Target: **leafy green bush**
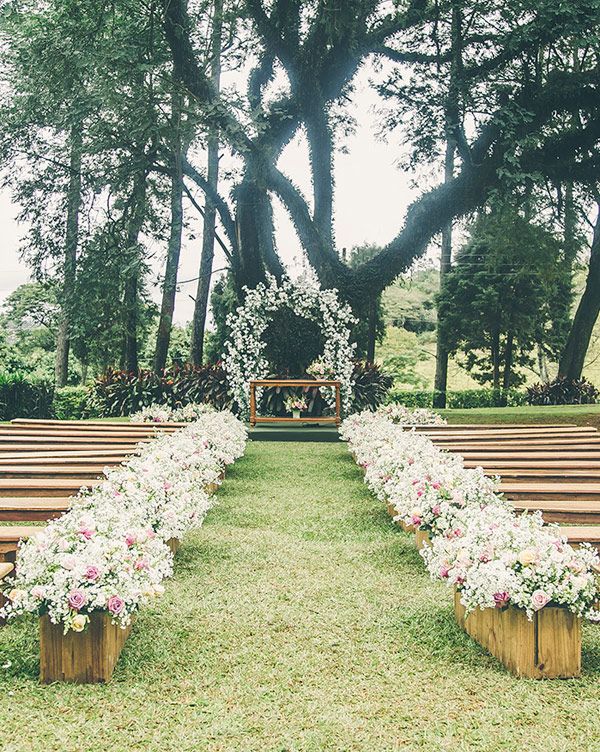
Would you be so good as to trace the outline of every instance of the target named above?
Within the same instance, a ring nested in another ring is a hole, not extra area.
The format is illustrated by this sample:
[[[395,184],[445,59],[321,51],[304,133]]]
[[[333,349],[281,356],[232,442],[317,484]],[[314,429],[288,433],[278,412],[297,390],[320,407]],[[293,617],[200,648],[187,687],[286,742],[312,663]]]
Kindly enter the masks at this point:
[[[98,412],[89,403],[90,391],[89,387],[76,386],[56,389],[54,395],[53,406],[52,406],[54,417],[61,420],[78,420],[86,418],[100,417]]]
[[[524,392],[514,389],[505,391],[490,389],[473,389],[447,393],[447,406],[450,408],[460,409],[493,407],[516,406],[525,404],[526,396]]]
[[[382,371],[378,365],[361,361],[356,361],[354,367],[352,378],[354,382],[353,394],[354,402],[354,409],[359,410],[369,409],[373,410],[385,401],[393,382],[393,377]]]
[[[472,389],[446,392],[447,408],[462,409],[523,405],[526,401],[526,394],[518,390],[510,390],[506,392],[490,389]],[[403,404],[409,407],[417,407],[432,408],[434,391],[404,390],[391,390],[386,401]]]
[[[592,404],[597,401],[599,394],[598,389],[584,378],[572,380],[564,377],[558,377],[549,383],[539,383],[527,388],[527,402],[532,405],[555,405],[578,404]]]
[[[412,408],[431,408],[433,404],[433,392],[422,390],[406,390],[392,389],[389,393],[386,401],[389,403],[397,403],[405,405]]]
[[[49,382],[41,381],[33,381],[20,374],[8,374],[0,373],[0,420],[10,420],[17,417],[26,418],[48,418],[52,415],[53,387]]]
[[[199,367],[190,366],[176,367],[165,370],[161,375],[148,370],[142,370],[136,373],[110,370],[95,382],[89,404],[99,414],[106,417],[128,415],[152,404],[164,404],[174,408],[191,403],[209,403],[218,408],[231,407],[232,399],[225,372],[220,363]]]

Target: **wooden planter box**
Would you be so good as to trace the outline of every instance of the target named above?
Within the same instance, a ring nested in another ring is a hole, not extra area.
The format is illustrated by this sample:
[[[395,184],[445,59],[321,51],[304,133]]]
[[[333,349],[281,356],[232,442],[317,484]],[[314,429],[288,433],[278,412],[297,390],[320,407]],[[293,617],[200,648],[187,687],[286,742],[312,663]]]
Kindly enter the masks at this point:
[[[176,554],[180,546],[180,539],[175,538],[171,538],[166,541],[166,544],[174,555]]]
[[[415,532],[414,527],[405,523],[401,520],[399,520],[394,523],[397,525],[405,532],[411,533]],[[397,515],[397,511],[393,505],[389,501],[387,504],[387,511],[389,515],[393,518]]]
[[[457,622],[468,634],[505,665],[514,676],[538,679],[572,678],[581,676],[581,618],[564,608],[546,606],[534,614],[533,620],[529,621],[524,610],[509,606],[505,609],[477,609],[465,617],[465,608],[460,602],[460,593],[456,590],[454,598],[454,608]]]
[[[419,551],[425,546],[430,546],[431,544],[430,536],[429,531],[416,529],[415,531],[415,543]]]
[[[111,616],[107,613],[96,612],[91,614],[90,621],[85,631],[78,633],[70,631],[64,636],[62,624],[54,625],[47,614],[40,618],[40,681],[46,684],[59,681],[78,683],[102,683],[110,680],[124,644],[131,631],[131,625],[125,629],[111,623]]]

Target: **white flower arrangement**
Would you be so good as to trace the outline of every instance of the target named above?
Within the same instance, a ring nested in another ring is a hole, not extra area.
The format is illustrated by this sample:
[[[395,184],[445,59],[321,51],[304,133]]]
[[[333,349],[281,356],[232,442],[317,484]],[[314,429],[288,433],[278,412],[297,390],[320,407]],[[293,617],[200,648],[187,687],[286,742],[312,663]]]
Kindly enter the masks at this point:
[[[271,319],[280,308],[288,306],[297,314],[315,322],[321,327],[324,343],[324,350],[318,365],[334,380],[339,380],[343,411],[349,414],[352,401],[352,379],[355,344],[351,342],[351,327],[355,322],[349,306],[341,302],[336,289],[321,289],[315,276],[310,274],[294,282],[285,276],[279,285],[275,278],[270,275],[266,284],[259,284],[255,289],[246,289],[244,304],[230,315],[227,322],[231,332],[222,357],[235,400],[243,416],[247,417],[249,406],[249,384],[251,380],[265,378],[269,373],[269,365],[264,355],[265,344],[263,335]],[[322,389],[323,397],[328,403],[334,404],[333,390]]]
[[[438,413],[427,408],[410,408],[400,404],[388,404],[378,408],[377,413],[382,415],[396,424],[408,426],[423,425],[446,425],[447,421]]]
[[[154,423],[177,422],[192,422],[198,420],[207,413],[212,412],[216,412],[216,408],[209,404],[199,403],[191,403],[182,407],[175,408],[171,408],[165,405],[153,404],[145,407],[130,416],[130,421],[135,422],[150,422]]]
[[[304,411],[308,409],[308,405],[306,400],[304,397],[296,395],[289,395],[284,401],[284,406],[287,412],[300,411],[300,412]]]
[[[140,448],[138,453],[121,466],[105,470],[105,480],[93,489],[80,492],[67,513],[40,530],[39,534],[22,543],[17,551],[16,574],[10,585],[3,589],[9,600],[0,611],[0,615],[9,618],[28,612],[47,613],[53,623],[62,623],[65,630],[84,630],[93,611],[107,611],[121,627],[126,627],[134,613],[146,599],[162,592],[161,581],[172,572],[172,555],[165,541],[181,537],[192,528],[200,526],[213,501],[205,489],[211,484],[220,482],[225,467],[243,454],[247,429],[229,412],[204,412],[198,420],[173,434],[163,434]]]
[[[557,526],[544,525],[541,514],[517,515],[510,504],[497,492],[497,479],[485,477],[482,468],[464,469],[462,458],[439,449],[425,435],[404,429],[380,413],[363,412],[349,417],[342,423],[341,432],[356,460],[365,469],[365,481],[377,497],[391,504],[397,511],[396,520],[429,532],[431,544],[420,551],[432,578],[440,579],[459,590],[467,613],[477,608],[503,608],[511,605],[524,610],[529,618],[546,605],[562,606],[579,615],[598,621],[600,614],[594,606],[600,594],[594,572],[600,560],[595,550],[585,544],[576,550],[569,545]]]
[[[107,611],[121,627],[126,628],[135,612],[144,601],[163,592],[162,580],[172,573],[172,555],[169,549],[150,527],[139,527],[139,519],[114,508],[103,508],[101,514],[71,512],[49,524],[19,549],[16,575],[7,596],[9,600],[1,614],[8,618],[27,612],[47,613],[53,623],[62,623],[65,631],[83,631],[89,621],[89,615],[95,611]]]

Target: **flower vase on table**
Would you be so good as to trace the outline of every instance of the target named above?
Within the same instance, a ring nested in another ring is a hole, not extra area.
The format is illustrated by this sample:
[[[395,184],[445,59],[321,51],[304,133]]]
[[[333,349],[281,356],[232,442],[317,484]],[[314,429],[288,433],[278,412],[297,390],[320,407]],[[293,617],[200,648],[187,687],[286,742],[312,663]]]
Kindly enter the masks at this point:
[[[285,399],[284,406],[287,412],[291,412],[294,419],[300,419],[301,415],[301,412],[307,410],[308,408],[306,401],[302,396],[290,395]]]

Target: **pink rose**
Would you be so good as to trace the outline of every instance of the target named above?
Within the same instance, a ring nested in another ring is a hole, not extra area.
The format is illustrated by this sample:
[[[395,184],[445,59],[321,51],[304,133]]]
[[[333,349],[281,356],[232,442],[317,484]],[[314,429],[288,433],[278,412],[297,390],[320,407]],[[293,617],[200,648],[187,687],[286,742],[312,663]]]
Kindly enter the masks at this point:
[[[126,544],[128,547],[132,547],[136,542],[136,536],[130,533],[126,535],[125,540]]]
[[[164,490],[166,491],[172,488],[172,483],[165,481],[163,485]]]
[[[445,566],[442,566],[439,571],[439,576],[442,578],[447,578],[449,574],[449,568]]]
[[[113,595],[108,599],[107,604],[107,608],[113,615],[117,615],[121,613],[125,605],[124,601],[117,595]]]
[[[421,522],[421,518],[420,517],[416,515],[412,515],[411,518],[411,525],[415,526],[416,527],[420,526]]]
[[[549,596],[543,591],[538,589],[532,593],[531,599],[533,610],[537,611],[544,607],[550,600]]]
[[[91,581],[95,581],[99,577],[100,573],[99,569],[94,566],[88,566],[85,572],[85,578]]]
[[[68,602],[70,607],[75,610],[79,610],[85,605],[87,601],[87,597],[84,591],[80,589],[73,589],[68,595]]]
[[[435,483],[432,483],[432,487],[436,490],[439,490],[441,487],[441,483],[437,482],[433,482]]]
[[[78,532],[81,535],[87,540],[88,540],[93,536],[95,531],[92,529],[88,527],[81,527]]]
[[[501,591],[503,592],[498,592],[493,595],[494,602],[496,608],[503,608],[509,604],[510,598],[509,594],[505,591]]]
[[[432,508],[432,512],[435,516],[439,516],[441,513],[441,509],[440,505],[434,505]]]
[[[142,558],[142,559],[137,560],[135,564],[135,569],[139,571],[149,569],[149,563],[147,559],[146,558]]]

